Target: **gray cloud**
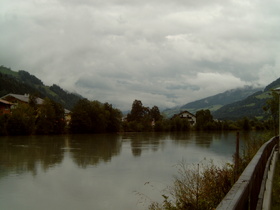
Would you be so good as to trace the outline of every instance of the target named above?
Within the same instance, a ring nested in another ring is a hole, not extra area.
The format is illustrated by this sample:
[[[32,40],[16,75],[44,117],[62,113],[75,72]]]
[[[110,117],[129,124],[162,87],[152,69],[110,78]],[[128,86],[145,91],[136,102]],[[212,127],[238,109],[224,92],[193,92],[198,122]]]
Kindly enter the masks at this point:
[[[1,29],[0,42],[0,64],[10,67],[15,70],[24,69],[35,75],[48,85],[55,83],[68,90],[77,92],[93,100],[107,101],[123,109],[129,109],[134,99],[138,99],[148,106],[156,105],[166,107],[182,104],[230,89],[247,85],[266,85],[279,77],[280,58],[279,51],[280,8],[277,0],[259,1],[227,1],[221,0],[205,1],[201,0],[193,1],[176,0],[172,1],[159,0],[145,1],[111,0],[106,1],[42,0],[13,1],[3,0],[0,4],[0,25]]]

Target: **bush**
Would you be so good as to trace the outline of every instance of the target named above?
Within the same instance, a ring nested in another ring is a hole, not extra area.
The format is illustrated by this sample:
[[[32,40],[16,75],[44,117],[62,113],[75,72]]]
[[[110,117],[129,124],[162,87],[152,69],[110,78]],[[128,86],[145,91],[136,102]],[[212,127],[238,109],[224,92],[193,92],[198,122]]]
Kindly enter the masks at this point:
[[[192,167],[188,167],[184,162],[179,165],[179,175],[174,178],[173,186],[169,187],[169,196],[163,194],[164,200],[162,204],[154,202],[148,207],[153,210],[160,209],[203,209],[207,210],[213,209],[217,206],[233,185],[234,181],[233,172],[233,168],[231,165],[227,164],[221,167],[216,166],[212,161],[210,163],[204,164],[192,165]]]

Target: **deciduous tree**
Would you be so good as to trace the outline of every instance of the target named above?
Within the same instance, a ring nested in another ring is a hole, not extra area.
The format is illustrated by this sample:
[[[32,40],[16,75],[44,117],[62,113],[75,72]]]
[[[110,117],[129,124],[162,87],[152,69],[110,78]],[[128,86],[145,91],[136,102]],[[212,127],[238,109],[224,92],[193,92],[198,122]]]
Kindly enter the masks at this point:
[[[204,130],[211,129],[211,128],[213,125],[213,116],[211,114],[210,110],[201,110],[196,112],[196,129],[199,130]]]

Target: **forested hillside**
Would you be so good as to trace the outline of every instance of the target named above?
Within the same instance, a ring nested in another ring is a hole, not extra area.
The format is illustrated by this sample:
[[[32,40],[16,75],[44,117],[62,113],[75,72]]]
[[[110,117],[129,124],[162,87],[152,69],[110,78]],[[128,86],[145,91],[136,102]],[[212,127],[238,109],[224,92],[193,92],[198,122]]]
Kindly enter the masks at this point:
[[[165,114],[170,117],[184,110],[186,110],[194,114],[198,111],[203,109],[204,110],[208,109],[212,112],[214,112],[219,109],[225,105],[240,101],[257,92],[263,89],[264,88],[254,88],[250,86],[245,86],[247,87],[229,90],[222,93],[221,93],[211,96],[192,102],[186,104],[182,106],[180,106],[165,110],[164,111]]]
[[[194,114],[200,110],[210,110],[214,118],[218,119],[227,120],[235,120],[240,119],[244,117],[253,118],[257,118],[261,120],[269,117],[269,113],[265,112],[263,108],[266,104],[267,100],[271,98],[271,90],[275,88],[280,87],[280,78],[279,78],[268,85],[264,88],[257,88],[257,89],[250,87],[240,88],[231,90],[212,96],[188,103],[180,107],[176,107],[162,111],[168,118],[179,112],[186,110]]]
[[[247,87],[229,90],[219,94],[212,96],[199,100],[186,104],[180,108],[182,109],[186,109],[192,111],[194,110],[195,112],[202,109],[208,109],[211,111],[215,111],[221,107],[228,104],[236,102],[242,100],[255,93],[263,89],[264,88],[254,88],[250,86],[245,86]]]
[[[45,86],[41,80],[25,71],[21,70],[17,72],[13,71],[6,67],[0,65],[0,97],[10,93],[21,94],[29,93],[30,94],[34,94],[41,98],[47,97],[52,100],[63,105],[67,109],[72,109],[79,99],[84,98],[76,94],[70,93],[64,90],[57,85],[53,84],[52,86]]]
[[[226,105],[214,112],[213,111],[213,116],[218,119],[233,119],[231,120],[239,119],[243,117],[255,118],[253,117],[255,117],[259,119],[266,119],[269,115],[269,113],[265,112],[263,108],[266,104],[267,100],[272,97],[271,94],[271,90],[280,87],[280,78],[279,78],[267,86],[264,90],[265,91],[260,91],[252,95],[241,101]]]
[[[213,116],[218,119],[229,119],[234,120],[239,119],[244,117],[253,118],[255,117],[259,119],[266,118],[267,114],[263,109],[266,103],[267,99],[271,97],[271,96],[261,91],[258,92],[252,95],[241,101],[226,105],[217,110],[217,111],[213,112]]]

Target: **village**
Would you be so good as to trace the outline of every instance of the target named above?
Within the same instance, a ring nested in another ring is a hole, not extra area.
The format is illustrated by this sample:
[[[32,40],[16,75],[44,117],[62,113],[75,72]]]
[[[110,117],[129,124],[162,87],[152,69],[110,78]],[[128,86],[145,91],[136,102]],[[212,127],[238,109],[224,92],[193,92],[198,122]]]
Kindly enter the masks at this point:
[[[0,115],[6,114],[10,114],[14,108],[15,109],[19,104],[29,104],[30,100],[30,94],[23,94],[25,95],[18,94],[14,94],[10,93],[0,98]],[[65,120],[66,121],[68,125],[71,119],[71,113],[69,110],[65,109],[64,108]],[[38,97],[36,97],[36,104],[40,106],[41,105],[43,104],[44,100]]]

